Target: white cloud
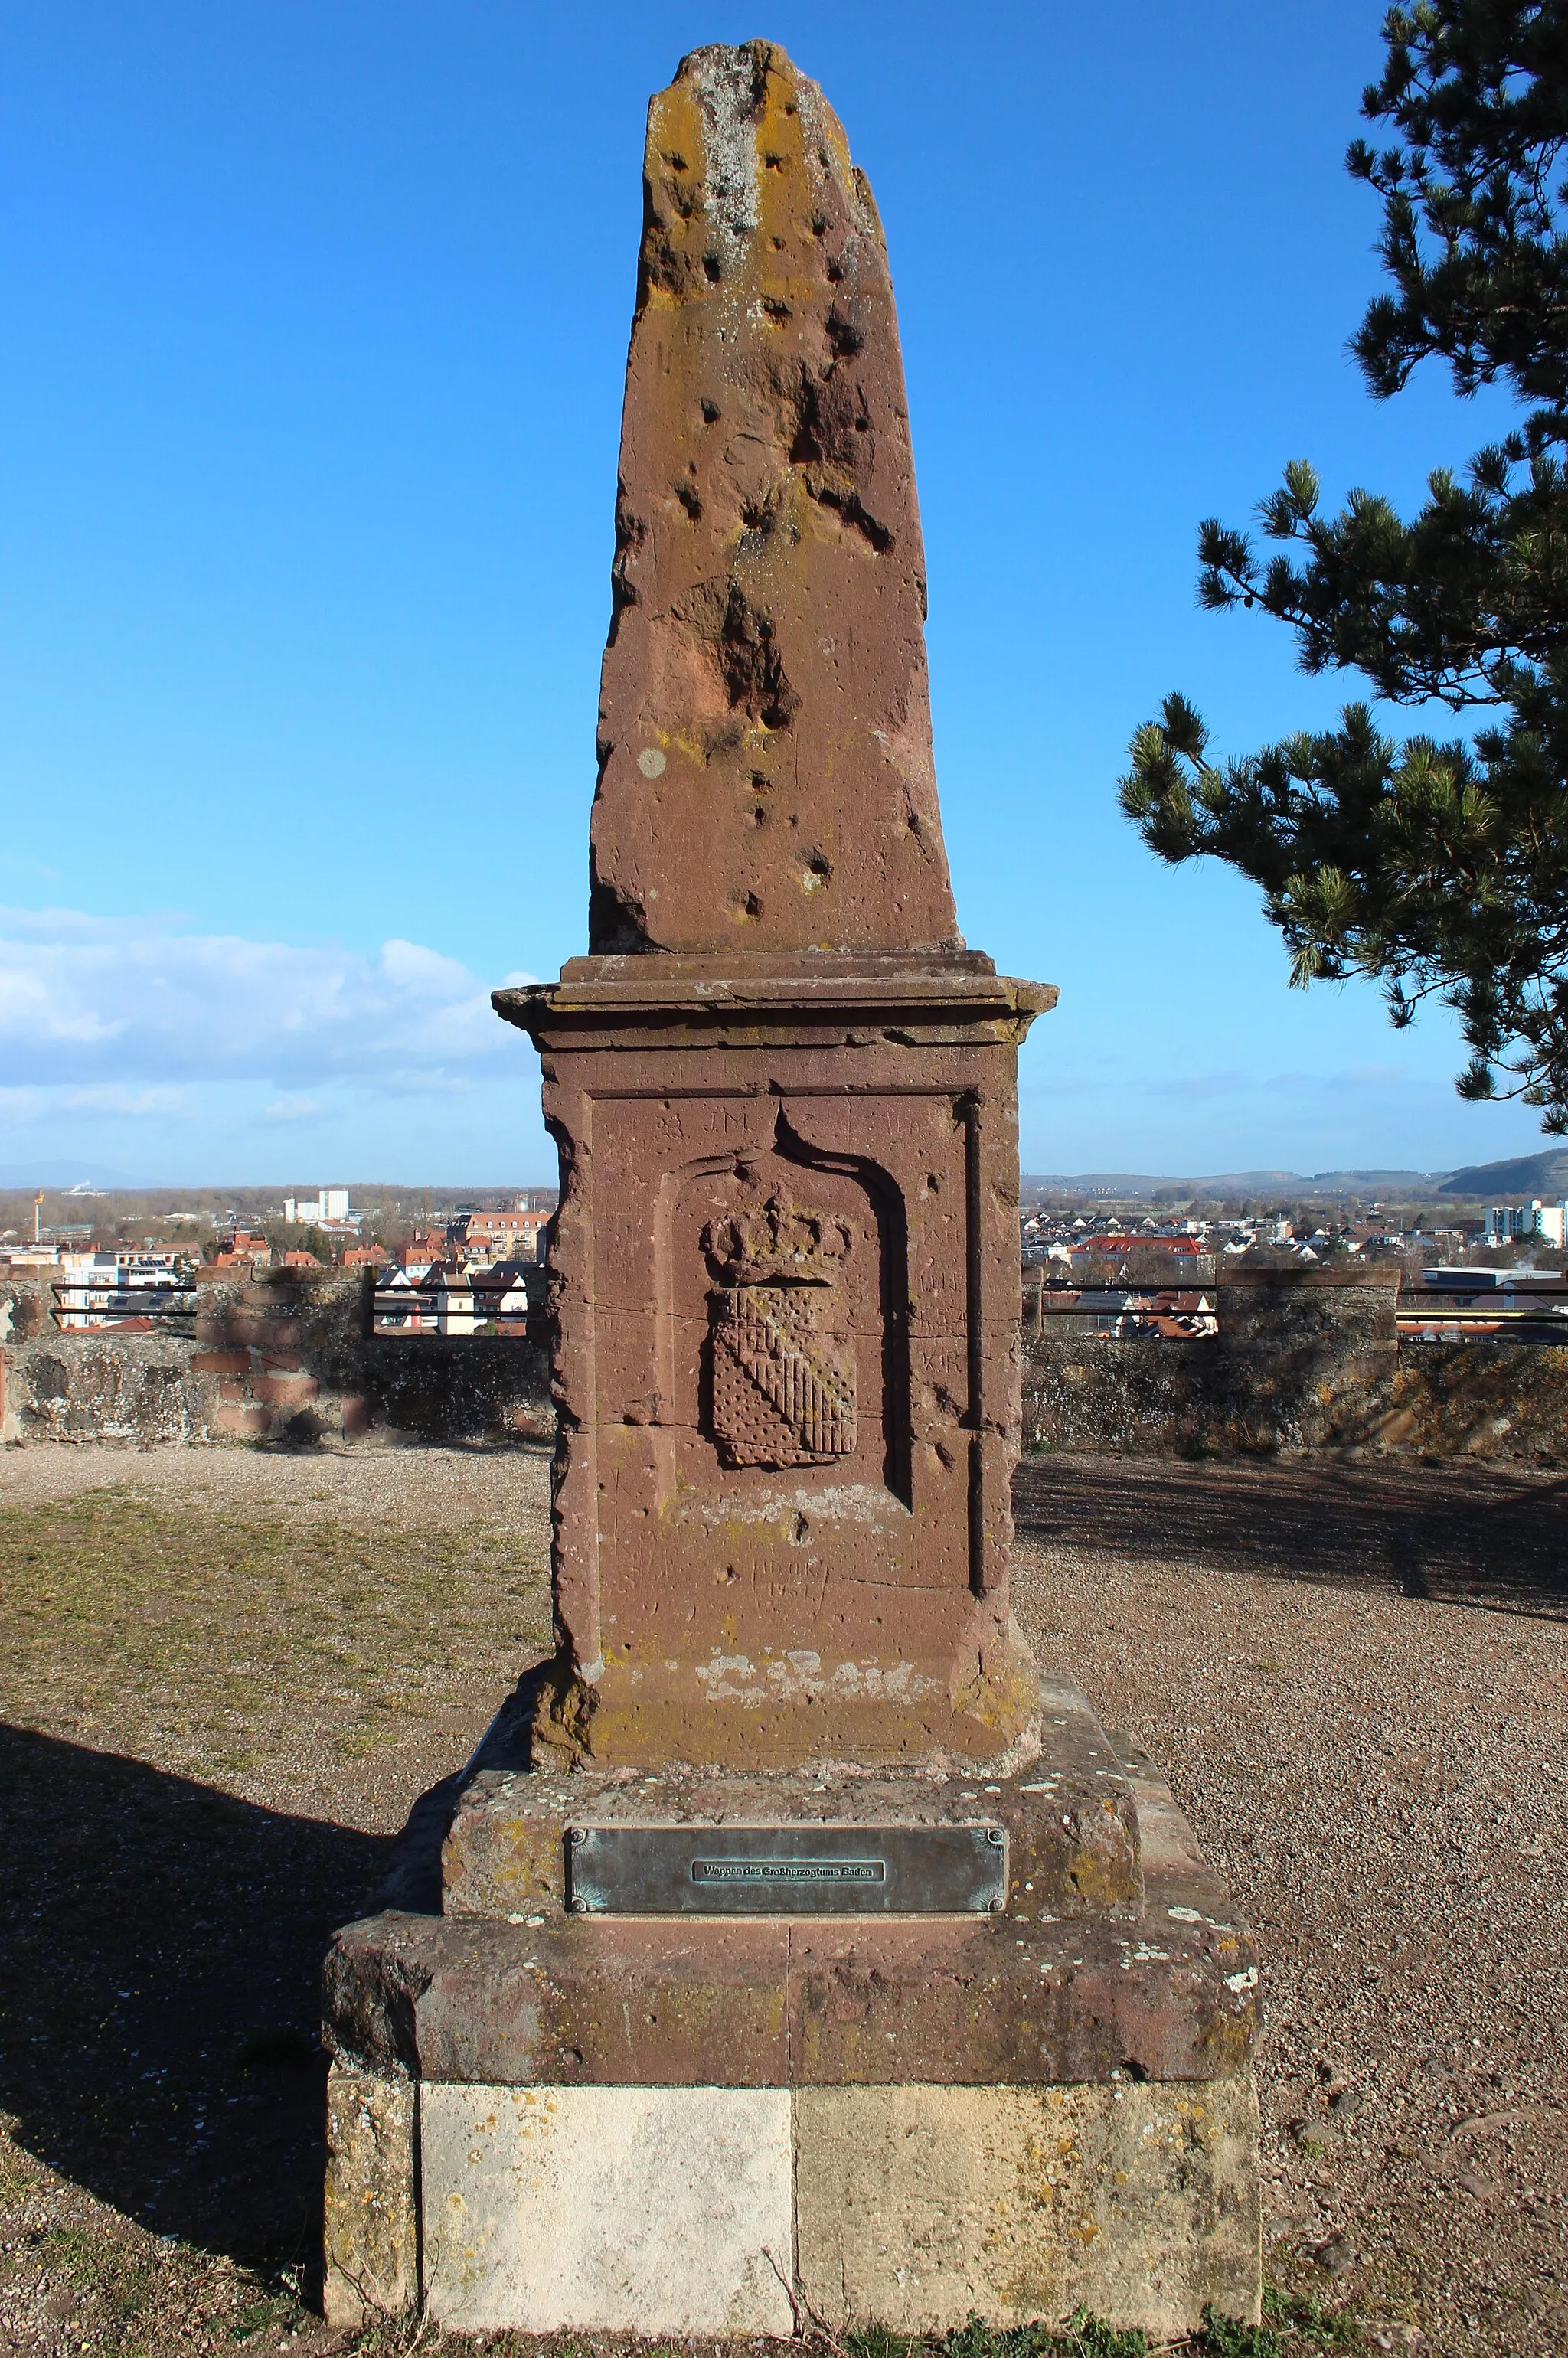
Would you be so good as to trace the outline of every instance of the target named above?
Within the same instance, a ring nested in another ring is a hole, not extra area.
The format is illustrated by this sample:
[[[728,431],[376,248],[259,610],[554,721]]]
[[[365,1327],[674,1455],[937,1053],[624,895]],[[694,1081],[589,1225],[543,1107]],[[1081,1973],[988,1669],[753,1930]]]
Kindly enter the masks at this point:
[[[20,1125],[60,1112],[126,1116],[132,1118],[186,1118],[192,1110],[189,1091],[172,1086],[129,1087],[111,1084],[55,1087],[0,1086],[0,1119]]]
[[[294,1095],[277,1098],[262,1109],[262,1119],[274,1122],[286,1122],[308,1120],[320,1116],[326,1109],[321,1100],[308,1096]]]
[[[460,962],[416,943],[389,939],[373,957],[336,946],[309,947],[178,931],[177,919],[102,920],[73,911],[0,912],[0,1097],[43,1088],[59,1109],[70,1087],[113,1087],[135,1099],[138,1085],[243,1079],[276,1088],[273,1120],[302,1119],[319,1109],[308,1099],[310,1086],[347,1079],[402,1092],[464,1088],[519,1044],[489,1006],[489,988]]]

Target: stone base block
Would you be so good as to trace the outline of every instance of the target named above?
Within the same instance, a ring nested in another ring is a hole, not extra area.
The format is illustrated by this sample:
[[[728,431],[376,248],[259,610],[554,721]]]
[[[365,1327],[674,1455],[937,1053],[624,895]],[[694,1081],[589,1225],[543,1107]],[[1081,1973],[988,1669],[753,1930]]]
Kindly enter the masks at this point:
[[[433,2317],[449,2330],[594,2331],[665,2336],[790,2335],[794,2325],[787,2285],[793,2245],[791,2097],[786,2090],[608,2087],[505,2088],[445,2084],[422,2091],[425,2296]]]
[[[1196,2326],[1206,2306],[1255,2322],[1261,2299],[1256,2102],[1249,2081],[1039,2086],[855,2086],[783,2089],[426,2083],[417,2090],[418,2136],[412,2136],[415,2085],[335,2072],[328,2193],[328,2317],[336,2324],[413,2309],[420,2293],[441,2326],[458,2331],[600,2331],[654,2336],[789,2335],[797,2302],[834,2331],[877,2324],[904,2332],[945,2331],[976,2311],[995,2324],[1061,2320],[1079,2306],[1162,2337]],[[416,2184],[423,2227],[421,2283],[411,2266]]]
[[[374,2315],[403,2313],[416,2305],[418,2293],[416,2100],[412,2082],[347,2070],[334,2064],[329,2074],[324,2234],[324,2309],[329,2324],[355,2329]]]
[[[629,1779],[624,1770],[530,1763],[528,1715],[537,1676],[524,1684],[491,1729],[456,1802],[441,1855],[441,1908],[447,1917],[519,1922],[568,1909],[568,1830],[575,1826],[999,1826],[1005,1830],[1009,1867],[1008,1916],[1032,1924],[1142,1909],[1137,1793],[1080,1690],[1060,1680],[1039,1682],[1044,1750],[1006,1773],[839,1763],[784,1771],[699,1769],[680,1762]]]
[[[1261,2266],[1255,2094],[1247,2080],[1163,2086],[803,2088],[795,2094],[799,2296],[836,2331],[876,2324],[903,2333],[945,2332],[976,2312],[996,2325],[1061,2320],[1080,2306],[1159,2338],[1178,2336],[1199,2323],[1205,2305],[1250,2322],[1259,2319]]]

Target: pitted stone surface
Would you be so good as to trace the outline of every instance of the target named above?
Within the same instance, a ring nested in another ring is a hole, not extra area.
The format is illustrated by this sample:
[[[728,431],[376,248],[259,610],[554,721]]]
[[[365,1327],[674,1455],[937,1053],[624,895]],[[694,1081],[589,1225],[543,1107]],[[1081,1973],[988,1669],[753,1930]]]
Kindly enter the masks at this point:
[[[418,2306],[418,2215],[415,2148],[417,2093],[406,2076],[358,2072],[334,2063],[329,2073],[324,2200],[323,2308],[330,2326],[355,2329],[375,2315],[406,2313]]]
[[[882,232],[871,190],[823,94],[774,44],[696,50],[650,105],[645,157],[645,224],[626,387],[611,630],[603,666],[589,947],[703,952],[959,946],[935,795],[924,641],[925,569],[900,347]]]

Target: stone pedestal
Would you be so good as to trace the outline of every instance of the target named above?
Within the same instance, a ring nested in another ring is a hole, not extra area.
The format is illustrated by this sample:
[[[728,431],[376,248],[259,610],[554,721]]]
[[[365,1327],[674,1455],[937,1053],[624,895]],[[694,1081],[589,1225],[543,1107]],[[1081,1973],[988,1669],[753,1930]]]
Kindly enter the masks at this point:
[[[529,1031],[544,1059],[546,1117],[563,1153],[563,1196],[550,1243],[560,1438],[556,1501],[558,1676],[543,1690],[536,1742],[607,1766],[676,1760],[771,1767],[810,1758],[993,1758],[1036,1742],[1033,1667],[1011,1622],[1007,1571],[1019,1393],[1016,1061],[1018,1039],[1054,991],[1000,978],[984,957],[905,954],[749,958],[606,957],[572,960],[558,984],[496,994],[500,1011]]]
[[[344,1931],[329,1958],[327,2022],[335,2061],[328,2213],[328,2314],[341,2324],[425,2300],[449,2327],[720,2334],[790,2331],[795,2304],[836,2330],[878,2321],[905,2331],[946,2330],[975,2309],[1000,2323],[1065,2316],[1079,2304],[1159,2334],[1195,2326],[1205,2306],[1255,2319],[1260,2287],[1255,2104],[1249,2074],[1258,2017],[1257,1950],[1152,1768],[1128,1741],[1108,1742],[1075,1689],[1044,1686],[1043,1759],[1009,1778],[819,1768],[760,1776],[681,1768],[649,1777],[526,1766],[531,1694],[503,1714],[461,1790],[416,1834],[403,1864],[406,1905]],[[718,1850],[741,1825],[780,1830],[983,1825],[1004,1833],[1004,1907],[976,1916],[608,1916],[573,1911],[569,1835],[582,1824],[683,1828]]]

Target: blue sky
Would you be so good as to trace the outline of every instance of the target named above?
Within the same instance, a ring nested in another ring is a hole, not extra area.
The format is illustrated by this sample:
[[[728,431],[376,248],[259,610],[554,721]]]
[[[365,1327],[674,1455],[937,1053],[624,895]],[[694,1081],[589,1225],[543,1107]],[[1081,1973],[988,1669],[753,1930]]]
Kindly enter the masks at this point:
[[[1163,870],[1115,808],[1127,738],[1173,686],[1195,698],[1225,752],[1330,717],[1355,686],[1303,679],[1278,624],[1197,613],[1192,596],[1198,518],[1242,522],[1293,455],[1314,460],[1331,500],[1362,481],[1412,505],[1433,464],[1461,461],[1497,427],[1501,403],[1458,405],[1435,373],[1390,406],[1373,405],[1344,348],[1378,279],[1376,200],[1343,172],[1362,84],[1379,67],[1380,5],[542,5],[362,0],[83,0],[45,8],[0,5],[0,1167],[90,1163],[163,1183],[553,1178],[532,1050],[487,1011],[494,982],[550,973],[585,946],[586,842],[646,98],[693,45],[766,33],[823,84],[880,199],[899,297],[931,582],[930,660],[944,818],[965,934],[1006,969],[1062,987],[1022,1063],[1022,1160],[1029,1170],[1449,1165],[1530,1151],[1540,1133],[1527,1109],[1460,1103],[1454,1027],[1437,1014],[1396,1035],[1367,987],[1295,993],[1253,890],[1215,866]]]

